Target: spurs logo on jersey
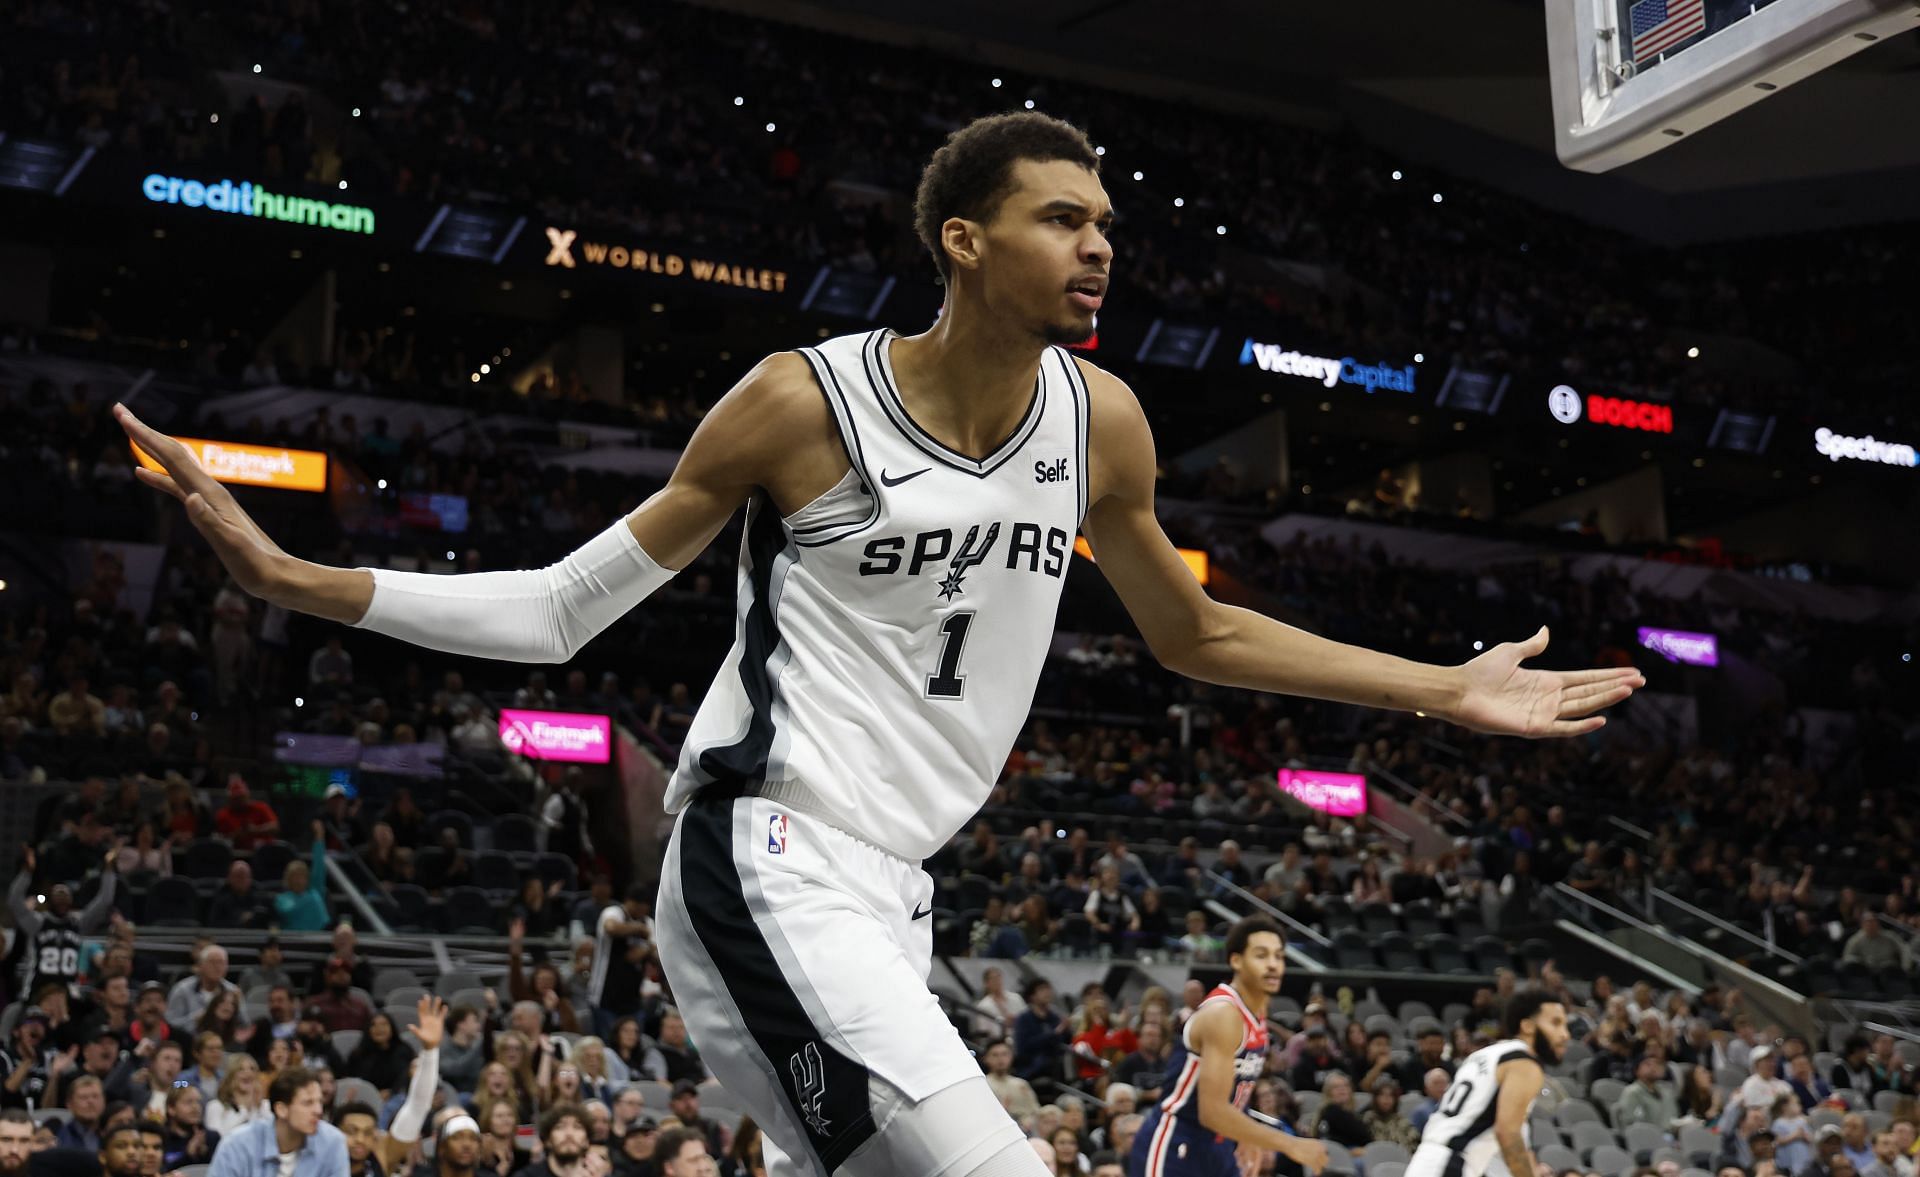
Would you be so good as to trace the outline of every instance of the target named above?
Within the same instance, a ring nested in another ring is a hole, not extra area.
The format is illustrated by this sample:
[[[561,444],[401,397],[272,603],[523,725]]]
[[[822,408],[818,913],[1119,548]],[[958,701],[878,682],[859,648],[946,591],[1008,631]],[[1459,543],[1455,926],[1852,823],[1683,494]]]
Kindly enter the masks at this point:
[[[77,981],[80,970],[79,965],[84,940],[73,918],[60,919],[49,915],[30,940],[29,991],[46,981],[61,981],[70,985]]]
[[[837,486],[783,519],[764,494],[750,504],[740,563],[737,639],[693,722],[670,788],[667,808],[677,814],[704,784],[740,783],[910,860],[932,855],[983,804],[1026,717],[1048,648],[1075,536],[1086,509],[1089,394],[1082,372],[1063,349],[1045,350],[1027,408],[1006,438],[982,458],[953,451],[912,420],[891,369],[891,330],[834,339],[802,351],[834,420],[852,467]]]
[[[1494,1133],[1499,1088],[1498,1067],[1513,1058],[1532,1058],[1532,1053],[1520,1042],[1508,1041],[1483,1048],[1465,1059],[1426,1124],[1420,1144],[1403,1177],[1510,1177]]]

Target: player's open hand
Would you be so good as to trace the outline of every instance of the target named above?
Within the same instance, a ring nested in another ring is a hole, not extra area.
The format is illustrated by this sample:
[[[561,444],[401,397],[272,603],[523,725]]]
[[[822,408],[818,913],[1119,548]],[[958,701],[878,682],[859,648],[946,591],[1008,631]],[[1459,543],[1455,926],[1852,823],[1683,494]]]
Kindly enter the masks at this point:
[[[1325,1143],[1317,1139],[1302,1137],[1288,1137],[1288,1147],[1281,1150],[1290,1159],[1301,1166],[1310,1176],[1319,1174],[1327,1165],[1328,1153]]]
[[[423,1051],[435,1049],[440,1046],[443,1039],[448,1007],[443,999],[429,993],[419,999],[416,1009],[418,1020],[412,1030]]]
[[[1544,627],[1524,642],[1499,644],[1458,668],[1462,678],[1460,699],[1449,719],[1472,730],[1488,734],[1542,738],[1584,735],[1605,725],[1605,718],[1596,713],[1623,701],[1646,683],[1643,674],[1631,668],[1562,672],[1522,668],[1521,662],[1546,651],[1549,631]]]
[[[140,481],[183,502],[189,519],[203,535],[242,590],[265,598],[278,568],[290,558],[246,514],[225,486],[207,474],[183,443],[144,424],[123,405],[115,404],[112,414],[134,444],[167,471],[163,475],[136,464],[133,475]]]

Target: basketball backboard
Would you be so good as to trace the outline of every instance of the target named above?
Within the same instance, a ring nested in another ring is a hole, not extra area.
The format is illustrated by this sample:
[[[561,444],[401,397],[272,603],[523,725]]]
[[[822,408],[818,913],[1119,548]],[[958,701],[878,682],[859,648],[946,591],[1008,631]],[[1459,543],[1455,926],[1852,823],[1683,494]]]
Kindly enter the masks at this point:
[[[1886,37],[1920,28],[1920,0],[1545,0],[1557,153],[1567,167],[1601,173],[1657,151]]]

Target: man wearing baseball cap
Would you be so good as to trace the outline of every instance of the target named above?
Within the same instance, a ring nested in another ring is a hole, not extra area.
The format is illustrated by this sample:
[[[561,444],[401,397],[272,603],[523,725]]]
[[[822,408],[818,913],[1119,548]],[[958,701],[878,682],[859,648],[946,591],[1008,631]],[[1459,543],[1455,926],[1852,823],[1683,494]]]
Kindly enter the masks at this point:
[[[1791,1085],[1778,1076],[1778,1055],[1773,1045],[1764,1043],[1754,1047],[1749,1055],[1752,1073],[1743,1083],[1740,1089],[1740,1100],[1745,1106],[1770,1108],[1779,1097],[1793,1093]]]

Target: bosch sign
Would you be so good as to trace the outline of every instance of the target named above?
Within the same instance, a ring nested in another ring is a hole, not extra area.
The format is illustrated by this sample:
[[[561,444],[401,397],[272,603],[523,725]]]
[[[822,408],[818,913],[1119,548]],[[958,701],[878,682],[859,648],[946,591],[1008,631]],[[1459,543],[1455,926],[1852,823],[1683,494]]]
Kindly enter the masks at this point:
[[[1583,398],[1577,391],[1566,385],[1558,385],[1549,393],[1548,408],[1555,418],[1564,424],[1573,424],[1583,416],[1596,424],[1633,429],[1645,432],[1671,434],[1674,430],[1672,407],[1622,398],[1595,395]]]

